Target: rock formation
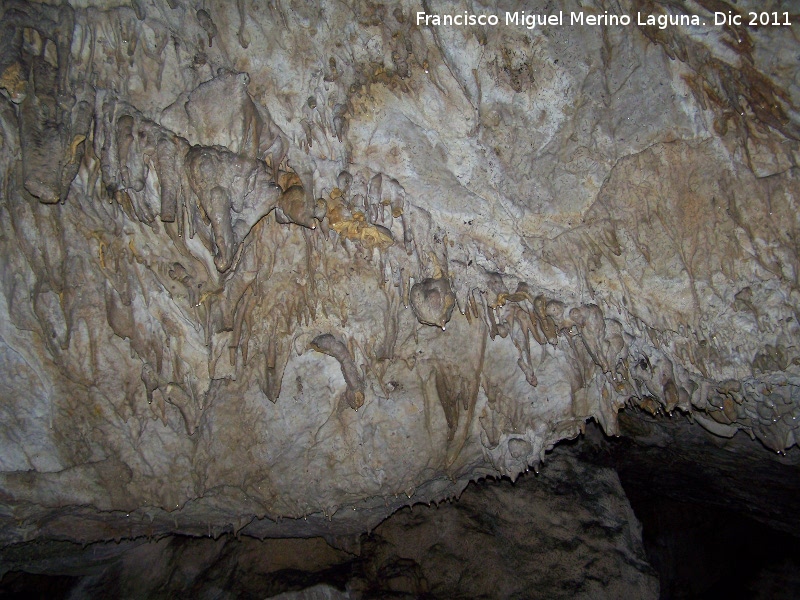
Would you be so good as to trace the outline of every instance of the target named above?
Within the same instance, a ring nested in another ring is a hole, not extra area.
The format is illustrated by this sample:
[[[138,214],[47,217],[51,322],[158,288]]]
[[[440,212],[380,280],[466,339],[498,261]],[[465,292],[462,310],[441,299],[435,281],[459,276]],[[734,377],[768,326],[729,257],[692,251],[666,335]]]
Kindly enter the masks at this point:
[[[353,3],[141,1],[44,3],[7,0],[0,9],[0,497],[0,546],[53,537],[82,543],[146,536],[232,532],[257,537],[360,534],[404,505],[455,498],[470,482],[489,476],[516,476],[539,466],[556,443],[579,435],[591,419],[615,436],[622,407],[689,418],[716,436],[749,435],[754,452],[790,452],[800,434],[800,83],[797,76],[798,17],[788,2],[776,2],[767,25],[747,26],[760,2],[636,0],[548,3]],[[498,25],[424,25],[419,13],[498,15]],[[505,19],[520,10],[539,15],[563,15],[563,22],[529,27]],[[630,15],[631,24],[571,24],[572,14],[601,15]],[[715,24],[715,13],[741,15],[741,23]],[[683,24],[658,25],[670,15]]]

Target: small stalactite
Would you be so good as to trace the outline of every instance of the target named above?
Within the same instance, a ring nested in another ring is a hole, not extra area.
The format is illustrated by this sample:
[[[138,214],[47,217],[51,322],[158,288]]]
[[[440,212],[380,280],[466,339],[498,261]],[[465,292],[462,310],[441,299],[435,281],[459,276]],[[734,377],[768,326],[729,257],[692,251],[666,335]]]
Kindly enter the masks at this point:
[[[208,46],[212,47],[214,37],[217,36],[218,32],[217,28],[208,12],[204,9],[201,9],[196,12],[197,19],[200,26],[206,33],[208,37]]]
[[[330,334],[323,334],[313,339],[311,343],[312,349],[335,358],[340,364],[347,388],[344,394],[344,398],[350,407],[357,411],[364,403],[365,397],[364,390],[365,386],[364,380],[359,371],[347,346]]]
[[[250,37],[247,32],[246,25],[247,14],[246,11],[246,0],[237,0],[237,8],[240,22],[237,34],[238,41],[242,49],[247,49],[250,43]]]

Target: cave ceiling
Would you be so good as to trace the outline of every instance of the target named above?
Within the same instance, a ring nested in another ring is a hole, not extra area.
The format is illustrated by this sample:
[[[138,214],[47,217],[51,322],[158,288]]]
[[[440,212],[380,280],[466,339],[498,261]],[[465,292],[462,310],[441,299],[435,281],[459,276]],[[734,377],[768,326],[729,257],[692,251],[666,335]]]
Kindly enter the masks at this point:
[[[557,442],[578,436],[590,419],[617,435],[619,411],[627,406],[693,421],[717,436],[750,435],[753,452],[785,452],[797,444],[800,422],[800,184],[800,36],[794,2],[631,0],[551,3],[212,1],[163,0],[45,3],[6,0],[0,10],[0,496],[3,545],[45,535],[86,541],[172,532],[236,531],[256,536],[338,534],[362,531],[406,503],[438,501],[458,494],[470,480],[535,469]],[[419,25],[419,13],[501,15],[498,26]],[[630,25],[569,25],[570,13],[632,15]],[[505,25],[504,14],[519,11],[565,17],[561,25]],[[639,16],[693,16],[705,25],[638,25]],[[750,11],[773,10],[778,22],[750,28]],[[714,24],[714,13],[742,15],[742,24]]]

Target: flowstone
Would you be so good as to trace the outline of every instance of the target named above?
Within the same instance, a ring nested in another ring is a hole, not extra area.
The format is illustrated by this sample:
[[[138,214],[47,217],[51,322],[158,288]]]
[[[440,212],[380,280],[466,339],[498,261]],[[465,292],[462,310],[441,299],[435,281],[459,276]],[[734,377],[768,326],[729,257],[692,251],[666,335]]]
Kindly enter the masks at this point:
[[[299,6],[157,0],[128,7],[94,2],[50,4],[7,0],[0,11],[0,412],[1,544],[45,536],[84,542],[176,532],[202,536],[208,529],[256,535],[341,535],[364,531],[404,504],[453,497],[471,481],[497,473],[514,477],[540,463],[556,442],[578,436],[591,418],[615,435],[618,411],[628,404],[652,413],[685,414],[719,437],[744,431],[775,453],[795,446],[800,424],[799,281],[800,122],[796,27],[612,27],[426,26],[417,23],[412,3]],[[596,1],[588,5],[569,0],[562,10],[698,14],[711,23],[713,11],[760,10],[755,2]],[[546,14],[546,2],[516,7]]]

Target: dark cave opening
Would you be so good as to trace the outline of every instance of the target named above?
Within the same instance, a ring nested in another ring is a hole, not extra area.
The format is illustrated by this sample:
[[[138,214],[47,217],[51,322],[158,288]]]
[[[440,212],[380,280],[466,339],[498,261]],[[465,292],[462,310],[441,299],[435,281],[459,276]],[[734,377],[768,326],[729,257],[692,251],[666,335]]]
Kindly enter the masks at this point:
[[[800,597],[800,546],[797,538],[758,522],[739,512],[652,496],[639,490],[629,490],[629,498],[636,514],[643,526],[643,539],[649,562],[659,575],[662,600],[675,600],[726,598],[731,599],[760,598],[787,599]]]
[[[662,600],[762,598],[779,599],[800,598],[800,530],[797,517],[800,504],[798,469],[800,454],[795,447],[783,457],[766,451],[742,432],[729,441],[718,438],[689,423],[683,416],[651,418],[639,413],[621,414],[622,438],[605,438],[605,457],[616,470],[633,509],[642,526],[642,538],[649,562],[659,577]]]
[[[6,600],[61,600],[68,597],[70,591],[78,582],[79,576],[41,574],[22,571],[10,571],[0,581],[0,597]]]

